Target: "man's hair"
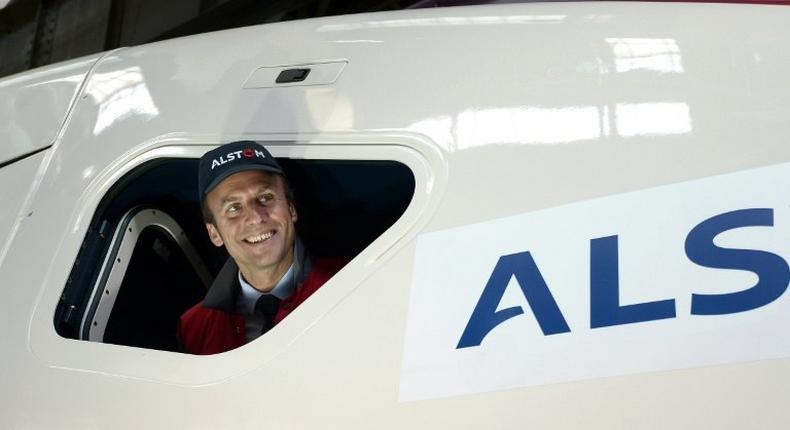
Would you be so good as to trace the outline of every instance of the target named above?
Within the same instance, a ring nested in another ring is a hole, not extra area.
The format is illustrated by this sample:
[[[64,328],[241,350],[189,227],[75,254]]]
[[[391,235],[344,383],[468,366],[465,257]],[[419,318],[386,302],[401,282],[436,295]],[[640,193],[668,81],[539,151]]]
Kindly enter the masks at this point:
[[[295,204],[294,195],[293,189],[285,176],[277,173],[272,173],[275,175],[280,177],[284,189],[286,200],[289,204]],[[204,223],[211,224],[215,224],[215,220],[207,204],[207,199],[204,197],[201,201],[201,210]]]

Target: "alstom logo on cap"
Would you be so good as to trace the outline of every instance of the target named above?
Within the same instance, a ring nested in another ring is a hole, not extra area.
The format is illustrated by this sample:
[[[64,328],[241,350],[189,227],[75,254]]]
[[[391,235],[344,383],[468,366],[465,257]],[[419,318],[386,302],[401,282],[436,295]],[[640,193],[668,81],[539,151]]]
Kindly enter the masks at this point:
[[[212,170],[216,167],[220,166],[232,161],[237,160],[244,158],[250,159],[255,157],[262,158],[267,158],[264,152],[260,150],[256,150],[249,148],[247,148],[242,150],[231,152],[212,160],[211,168]]]

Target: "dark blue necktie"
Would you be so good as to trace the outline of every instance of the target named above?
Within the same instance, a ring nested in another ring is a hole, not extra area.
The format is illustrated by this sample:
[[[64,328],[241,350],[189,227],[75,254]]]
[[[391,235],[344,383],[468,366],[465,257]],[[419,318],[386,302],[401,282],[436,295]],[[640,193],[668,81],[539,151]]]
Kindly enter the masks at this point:
[[[263,324],[261,334],[264,334],[274,326],[274,322],[281,300],[271,294],[267,294],[261,296],[256,302],[254,309],[255,314],[263,318]]]

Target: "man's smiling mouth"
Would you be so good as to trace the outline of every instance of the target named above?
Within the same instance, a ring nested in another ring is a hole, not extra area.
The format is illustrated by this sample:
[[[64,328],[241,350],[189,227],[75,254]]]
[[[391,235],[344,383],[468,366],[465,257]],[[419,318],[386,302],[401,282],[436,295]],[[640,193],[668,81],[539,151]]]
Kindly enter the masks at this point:
[[[251,244],[255,244],[263,242],[270,239],[270,238],[274,236],[275,232],[271,231],[269,232],[263,233],[258,235],[250,236],[246,238],[242,239],[246,242]]]

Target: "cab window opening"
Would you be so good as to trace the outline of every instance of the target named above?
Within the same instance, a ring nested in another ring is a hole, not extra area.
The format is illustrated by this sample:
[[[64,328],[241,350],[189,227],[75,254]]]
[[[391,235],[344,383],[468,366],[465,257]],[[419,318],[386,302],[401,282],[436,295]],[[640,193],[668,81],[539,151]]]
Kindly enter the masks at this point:
[[[160,229],[149,227],[139,232],[131,254],[123,257],[128,259],[118,291],[114,291],[109,315],[102,316],[97,303],[110,295],[100,278],[103,262],[112,250],[113,238],[121,241],[118,230],[124,218],[133,209],[160,211],[173,219],[188,240],[212,280],[229,258],[224,248],[217,248],[209,240],[204,223],[204,211],[198,199],[197,159],[161,159],[141,165],[126,175],[107,193],[95,213],[55,314],[55,327],[59,335],[67,338],[89,340],[91,326],[105,324],[100,342],[171,351],[180,351],[175,336],[179,316],[194,304],[201,301],[206,290],[179,243]],[[411,170],[400,162],[375,160],[322,160],[277,158],[287,176],[299,216],[296,226],[299,237],[313,256],[351,260],[385,231],[404,213],[414,195],[415,181]]]

